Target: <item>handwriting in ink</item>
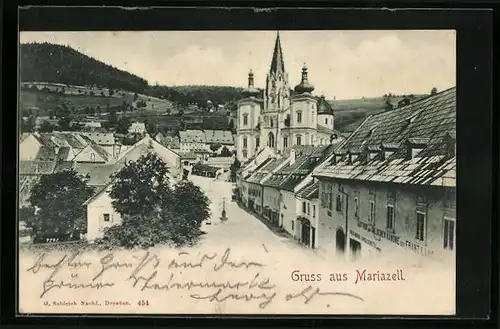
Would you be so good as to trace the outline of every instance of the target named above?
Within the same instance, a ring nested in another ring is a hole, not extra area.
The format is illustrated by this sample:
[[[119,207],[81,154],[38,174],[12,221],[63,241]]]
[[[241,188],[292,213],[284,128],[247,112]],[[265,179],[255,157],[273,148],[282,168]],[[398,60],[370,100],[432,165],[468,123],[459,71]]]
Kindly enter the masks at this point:
[[[223,267],[227,266],[231,268],[239,268],[243,267],[247,269],[250,267],[262,267],[265,265],[255,262],[245,262],[235,263],[228,260],[229,258],[230,252],[230,248],[227,248],[225,252],[221,258],[220,264],[215,264],[213,268],[216,272],[223,268]]]
[[[46,280],[43,284],[43,291],[39,298],[41,299],[50,291],[56,288],[58,289],[65,288],[81,290],[82,289],[94,289],[98,290],[102,288],[111,287],[115,286],[113,282],[102,282],[82,284],[68,283],[61,280],[59,284],[52,280]]]
[[[208,260],[212,260],[216,258],[217,257],[217,253],[213,253],[215,254],[204,254],[199,262],[195,263],[189,262],[179,262],[175,259],[173,259],[170,263],[168,267],[169,269],[176,268],[197,268],[202,267],[205,261]],[[189,253],[183,252],[178,254],[180,255],[178,256],[189,255]]]
[[[107,270],[112,269],[125,268],[129,268],[133,267],[133,264],[125,262],[120,263],[119,261],[114,262],[114,254],[110,253],[101,258],[100,261],[101,268],[99,272],[92,278],[92,281],[94,281],[102,276]]]
[[[240,294],[230,293],[223,296],[223,289],[218,289],[215,293],[203,296],[198,294],[191,294],[190,297],[194,299],[203,300],[208,300],[211,302],[216,302],[221,303],[229,299],[236,300],[242,300],[248,302],[254,300],[264,300],[259,303],[259,307],[262,309],[266,308],[274,299],[277,295],[275,291],[270,294],[263,293],[259,294],[248,293]]]
[[[137,287],[136,286],[140,280],[147,279],[142,276],[138,277],[136,276],[149,264],[153,264],[153,269],[157,269],[160,264],[160,260],[156,254],[150,257],[150,252],[148,251],[139,262],[137,266],[132,272],[128,279],[128,280],[132,279],[134,280],[133,287]]]
[[[289,301],[293,299],[301,297],[304,298],[304,304],[308,304],[314,297],[318,295],[321,296],[328,296],[328,295],[332,296],[336,295],[349,297],[360,300],[361,301],[365,301],[360,297],[349,293],[335,292],[321,292],[320,288],[313,289],[313,286],[309,286],[303,290],[299,293],[295,294],[286,294],[286,301]]]

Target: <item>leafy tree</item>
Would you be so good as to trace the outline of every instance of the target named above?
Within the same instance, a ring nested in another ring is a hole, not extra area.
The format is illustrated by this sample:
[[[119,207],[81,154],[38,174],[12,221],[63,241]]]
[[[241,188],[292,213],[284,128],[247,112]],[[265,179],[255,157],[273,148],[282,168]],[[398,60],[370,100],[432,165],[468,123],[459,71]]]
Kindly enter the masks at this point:
[[[431,90],[430,94],[433,95],[437,94],[437,92],[438,92],[436,87],[433,87]]]
[[[126,117],[124,116],[118,120],[116,131],[117,133],[122,134],[127,134],[129,129],[131,125],[131,121]]]
[[[26,206],[19,209],[19,221],[24,223],[26,227],[32,228],[36,224],[36,220],[35,209],[33,206]]]
[[[385,105],[385,110],[388,111],[392,110],[393,109],[393,105],[392,104],[389,100],[386,100]]]
[[[133,101],[137,101],[138,97],[138,94],[136,93],[134,93],[133,97]]]
[[[33,116],[29,116],[26,120],[22,119],[21,124],[21,132],[33,132],[36,124],[35,121],[35,117]]]
[[[41,176],[38,182],[33,186],[29,200],[30,206],[34,207],[38,210],[35,217],[32,222],[27,221],[26,225],[31,228],[36,235],[42,235],[58,233],[65,234],[80,231],[85,231],[86,227],[86,215],[84,206],[82,205],[93,193],[93,189],[88,186],[86,180],[80,176],[73,170],[70,170]]]
[[[224,145],[220,153],[222,157],[228,157],[232,156],[232,152],[225,146]]]
[[[46,121],[44,121],[41,125],[39,129],[38,128],[39,132],[45,133],[49,133],[53,132],[56,128],[56,126]]]
[[[201,234],[201,223],[210,216],[208,199],[201,190],[190,182],[184,181],[178,183],[171,189],[167,175],[168,167],[155,153],[148,153],[134,162],[129,163],[113,177],[114,182],[110,194],[113,206],[122,218],[122,224],[105,229],[103,239],[97,241],[100,245],[111,247],[118,245],[129,248],[136,247],[141,247],[145,248],[164,243],[172,243],[179,246],[194,243]]]
[[[231,164],[230,169],[230,177],[232,182],[236,181],[236,175],[238,170],[240,169],[241,165],[240,161],[235,157],[234,162]]]
[[[211,152],[215,152],[220,149],[222,145],[219,143],[213,143],[215,144],[210,144],[209,148],[211,148],[209,149],[213,151]]]
[[[149,135],[153,136],[154,135],[158,132],[158,127],[157,123],[151,120],[146,120],[145,125],[146,131],[147,131]]]

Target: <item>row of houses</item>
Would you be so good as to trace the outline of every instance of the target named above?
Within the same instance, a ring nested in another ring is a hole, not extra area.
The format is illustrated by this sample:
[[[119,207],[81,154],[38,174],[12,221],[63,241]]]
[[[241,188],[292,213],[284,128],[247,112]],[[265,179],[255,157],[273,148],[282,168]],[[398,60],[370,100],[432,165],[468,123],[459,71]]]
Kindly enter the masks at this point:
[[[179,148],[180,152],[198,152],[215,153],[213,152],[221,153],[223,146],[232,151],[234,150],[234,144],[235,136],[232,135],[231,131],[217,130],[186,130],[179,132],[179,137],[174,137],[159,133],[154,138],[161,142],[164,141]],[[215,151],[210,148],[213,145],[220,145],[219,149]]]
[[[25,139],[20,145],[20,155],[22,155],[19,165],[19,207],[27,206],[32,187],[37,183],[42,176],[67,170],[73,170],[80,175],[87,178],[87,182],[90,187],[94,188],[95,194],[83,204],[87,209],[87,227],[86,238],[91,241],[101,236],[105,227],[118,224],[121,220],[119,214],[114,211],[109,194],[112,181],[112,175],[122,169],[128,162],[137,160],[142,156],[150,152],[157,154],[169,167],[169,177],[172,184],[181,178],[183,169],[181,156],[177,153],[157,142],[148,135],[125,151],[120,154],[119,158],[112,162],[96,161],[90,161],[88,156],[79,156],[78,148],[95,147],[95,144],[75,144],[82,141],[80,133],[68,132],[69,133],[43,134],[32,134],[24,138],[34,138],[35,142],[24,143]],[[37,148],[31,147],[40,143],[43,145]],[[71,149],[67,144],[71,143]],[[32,158],[27,160],[28,155]]]
[[[456,89],[452,88],[440,93],[390,111],[368,117],[346,140],[337,145],[314,147],[294,147],[286,150],[280,155],[267,148],[261,151],[246,163],[238,173],[237,184],[241,201],[247,208],[271,223],[280,227],[304,245],[326,254],[337,253],[350,257],[369,256],[396,253],[408,258],[454,259],[456,231],[456,207],[455,203],[456,183]]]

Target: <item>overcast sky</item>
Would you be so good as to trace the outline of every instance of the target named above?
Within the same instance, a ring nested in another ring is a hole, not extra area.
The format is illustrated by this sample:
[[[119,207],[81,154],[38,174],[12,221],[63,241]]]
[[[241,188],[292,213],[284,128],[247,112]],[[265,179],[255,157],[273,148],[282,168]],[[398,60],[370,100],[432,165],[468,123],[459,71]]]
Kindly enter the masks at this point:
[[[402,31],[280,31],[281,42],[290,83],[292,87],[299,83],[303,62],[307,63],[309,71],[309,80],[316,88],[315,93],[338,99],[378,96],[388,93],[405,94],[429,93],[434,85],[439,91],[456,85],[456,39],[454,30],[428,31]],[[35,42],[47,42],[68,45],[77,50],[101,61],[144,78],[151,84],[180,85],[221,85],[246,87],[249,68],[254,71],[256,87],[265,88],[265,75],[269,69],[277,31],[175,31],[135,32],[21,32],[20,43]]]

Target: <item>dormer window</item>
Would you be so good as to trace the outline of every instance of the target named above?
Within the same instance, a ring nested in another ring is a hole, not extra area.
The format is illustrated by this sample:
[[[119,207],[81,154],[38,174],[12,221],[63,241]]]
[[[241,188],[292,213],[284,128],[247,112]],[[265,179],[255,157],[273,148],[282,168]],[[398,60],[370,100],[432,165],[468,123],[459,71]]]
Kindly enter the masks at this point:
[[[422,150],[426,147],[429,142],[429,138],[411,138],[407,140],[408,152],[407,157],[411,159],[418,157],[418,156]]]
[[[385,159],[387,160],[390,157],[399,149],[400,145],[396,143],[382,143],[381,148],[383,152],[384,158]]]
[[[456,136],[455,132],[448,132],[446,135],[445,139],[447,144],[447,149],[448,157],[453,158],[451,157],[456,157]]]

